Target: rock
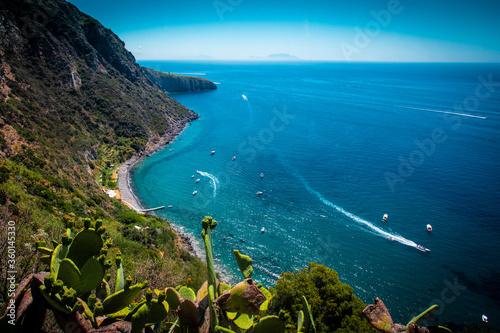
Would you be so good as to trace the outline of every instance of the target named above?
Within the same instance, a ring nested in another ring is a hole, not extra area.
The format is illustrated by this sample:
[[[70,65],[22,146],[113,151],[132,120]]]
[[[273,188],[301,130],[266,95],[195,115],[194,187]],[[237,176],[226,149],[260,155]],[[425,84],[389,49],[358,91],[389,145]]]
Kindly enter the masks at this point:
[[[388,310],[383,302],[377,297],[373,304],[369,305],[363,310],[363,314],[367,319],[373,327],[382,332],[391,333],[429,333],[429,330],[425,327],[419,327],[414,323],[410,323],[407,328],[403,325],[398,324],[394,324]]]

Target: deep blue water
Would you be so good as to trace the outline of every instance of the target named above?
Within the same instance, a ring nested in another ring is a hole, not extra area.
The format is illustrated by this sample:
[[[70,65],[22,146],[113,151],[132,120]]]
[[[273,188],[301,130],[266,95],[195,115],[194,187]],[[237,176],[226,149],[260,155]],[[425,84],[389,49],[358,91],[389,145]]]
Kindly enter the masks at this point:
[[[173,94],[172,97],[201,115],[176,141],[159,153],[140,162],[133,171],[133,187],[145,207],[173,206],[159,213],[201,242],[201,219],[208,214],[220,222],[214,234],[216,257],[229,276],[239,280],[239,273],[231,251],[236,248],[254,259],[254,279],[268,285],[274,284],[282,271],[305,268],[311,260],[336,269],[342,281],[351,285],[362,300],[370,304],[377,295],[386,303],[395,321],[405,323],[417,312],[435,303],[442,307],[433,318],[439,323],[450,321],[457,323],[478,322],[485,313],[494,325],[500,326],[500,110],[500,65],[486,64],[288,63],[284,64],[141,62],[144,66],[163,71],[205,77],[219,84],[216,91],[188,94]],[[432,251],[425,253],[415,247],[418,243]],[[435,228],[430,234],[425,228],[429,222]],[[384,214],[390,215],[386,223],[381,220]]]

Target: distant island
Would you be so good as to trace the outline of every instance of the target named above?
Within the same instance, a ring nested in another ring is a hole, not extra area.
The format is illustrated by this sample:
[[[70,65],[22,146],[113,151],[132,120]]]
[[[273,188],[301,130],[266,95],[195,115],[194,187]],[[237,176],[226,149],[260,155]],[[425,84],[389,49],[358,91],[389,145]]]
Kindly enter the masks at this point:
[[[277,54],[271,54],[267,56],[249,56],[250,60],[273,61],[297,61],[301,60],[301,59],[295,56],[285,53],[279,53]]]
[[[284,53],[280,53],[278,54],[274,54],[268,55],[268,59],[273,60],[300,60],[298,57]]]

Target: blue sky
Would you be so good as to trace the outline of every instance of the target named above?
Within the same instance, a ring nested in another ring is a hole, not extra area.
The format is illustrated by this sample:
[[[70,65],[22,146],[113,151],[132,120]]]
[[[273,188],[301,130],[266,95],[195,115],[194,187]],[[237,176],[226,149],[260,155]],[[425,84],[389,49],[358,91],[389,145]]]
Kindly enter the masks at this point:
[[[351,0],[308,1],[238,0],[144,0],[140,1],[122,0],[69,0],[82,11],[94,17],[117,34],[138,60],[197,59],[209,58],[227,60],[266,59],[269,54],[289,54],[304,60],[354,61],[457,61],[500,62],[500,1],[496,0],[383,0]]]

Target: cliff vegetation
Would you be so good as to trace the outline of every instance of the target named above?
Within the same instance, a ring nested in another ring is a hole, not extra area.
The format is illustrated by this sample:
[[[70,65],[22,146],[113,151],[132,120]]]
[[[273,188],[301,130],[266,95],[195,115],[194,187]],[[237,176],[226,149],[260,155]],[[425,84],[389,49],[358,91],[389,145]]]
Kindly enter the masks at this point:
[[[136,279],[147,279],[154,284],[176,284],[191,278],[194,285],[201,285],[205,279],[204,271],[200,270],[201,260],[190,255],[181,245],[178,237],[167,222],[157,217],[133,213],[124,205],[103,192],[104,187],[112,189],[117,181],[113,176],[120,163],[157,142],[171,130],[196,118],[196,114],[169,97],[151,82],[117,36],[94,19],[82,13],[74,6],[63,0],[14,0],[0,2],[0,218],[2,222],[0,233],[0,306],[2,311],[9,299],[7,284],[8,237],[7,222],[12,220],[16,224],[15,257],[16,284],[27,274],[38,271],[42,267],[33,245],[35,238],[54,238],[70,221],[81,228],[84,218],[102,219],[107,227],[106,235],[113,238],[128,255],[123,264],[128,271],[134,271]],[[134,225],[144,228],[151,231],[139,232]]]

